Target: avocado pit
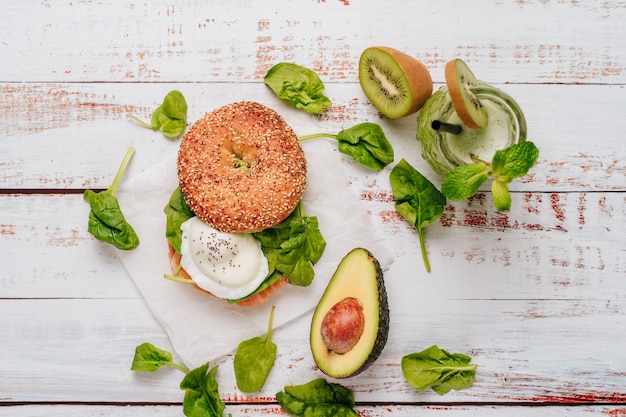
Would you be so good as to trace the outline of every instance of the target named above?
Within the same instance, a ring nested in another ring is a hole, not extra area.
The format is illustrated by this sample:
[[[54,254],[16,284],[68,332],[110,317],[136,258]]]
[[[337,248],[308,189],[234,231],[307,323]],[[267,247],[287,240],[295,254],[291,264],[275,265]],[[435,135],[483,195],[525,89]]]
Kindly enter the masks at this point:
[[[357,343],[360,339],[364,329],[365,323],[363,308],[357,299],[352,297],[346,297],[333,306],[326,314],[322,322],[320,330],[322,339],[329,350],[338,354],[344,354],[350,351]]]

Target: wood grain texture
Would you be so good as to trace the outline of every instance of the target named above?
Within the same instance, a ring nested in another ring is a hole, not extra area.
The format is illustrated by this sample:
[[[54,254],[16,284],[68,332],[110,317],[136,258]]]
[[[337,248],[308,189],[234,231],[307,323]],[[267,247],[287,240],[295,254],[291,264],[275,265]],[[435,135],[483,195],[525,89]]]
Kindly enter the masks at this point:
[[[626,305],[623,300],[512,300],[416,298],[406,291],[401,295],[390,291],[391,316],[389,340],[380,358],[365,372],[352,378],[337,381],[354,391],[357,402],[388,404],[421,403],[579,403],[625,403],[626,364],[622,352],[615,344],[616,337],[626,322]],[[3,321],[0,326],[3,343],[0,364],[5,372],[2,379],[2,401],[34,403],[40,402],[141,403],[182,401],[178,386],[183,374],[173,368],[146,374],[129,371],[135,347],[145,341],[171,351],[169,344],[142,299],[54,299],[49,300],[5,300],[0,305]],[[212,363],[219,366],[217,379],[223,401],[273,403],[275,394],[287,385],[304,383],[324,375],[315,367],[308,345],[310,313],[274,331],[273,338],[278,347],[276,364],[263,389],[256,394],[244,394],[236,389],[231,353]],[[471,389],[451,393],[443,397],[431,391],[415,392],[404,380],[400,367],[401,356],[425,349],[433,344],[453,352],[468,353],[479,367],[474,385]]]
[[[364,121],[380,123],[396,151],[396,161],[403,157],[435,181],[441,181],[420,157],[419,143],[415,140],[417,127],[415,114],[399,120],[384,119],[370,104],[357,83],[332,84],[326,87],[325,93],[333,100],[333,105],[319,116],[306,115],[275,97],[262,82],[251,84],[202,83],[198,84],[90,84],[0,84],[0,108],[6,116],[0,122],[0,128],[3,133],[3,151],[0,155],[0,189],[76,189],[108,187],[127,146],[135,146],[137,151],[127,174],[130,178],[177,152],[178,143],[129,120],[129,114],[148,119],[170,89],[178,89],[185,94],[189,107],[189,122],[193,123],[206,112],[233,101],[255,100],[277,110],[299,135],[321,132],[335,133],[342,129]],[[503,89],[516,98],[524,110],[529,128],[528,138],[537,144],[540,150],[539,162],[523,180],[512,182],[513,191],[623,191],[626,187],[626,148],[622,146],[621,119],[626,103],[626,91],[623,86],[523,85],[501,85]],[[559,123],[554,117],[566,113],[571,123]],[[588,118],[593,113],[593,123],[580,123]],[[362,182],[363,175],[361,171],[355,178]],[[64,151],[50,158],[58,148]]]
[[[447,405],[405,405],[375,406],[361,405],[356,408],[360,416],[369,417],[389,416],[398,417],[409,417],[417,415],[427,417],[473,417],[477,416],[494,417],[505,415],[515,417],[541,417],[578,416],[602,417],[611,416],[620,417],[624,415],[626,411],[623,407],[615,406],[576,406],[558,407],[552,406],[534,407],[494,406],[490,405],[479,407]],[[79,405],[75,406],[63,405],[48,406],[26,405],[25,406],[0,408],[0,416],[7,417],[40,417],[44,412],[47,417],[99,417],[103,415],[114,417],[125,417],[141,415],[160,417],[178,417],[182,416],[180,405],[155,406],[145,405],[111,406],[101,406]],[[272,415],[285,416],[284,412],[277,406],[257,404],[243,405],[228,405],[227,412],[233,417],[240,417],[254,415]]]
[[[369,104],[358,83],[357,63],[362,49],[375,44],[392,46],[420,59],[430,70],[437,89],[444,83],[444,63],[457,56],[466,60],[478,77],[510,93],[524,109],[531,139],[540,149],[539,161],[527,176],[512,183],[512,211],[496,212],[488,184],[469,200],[448,203],[440,220],[424,229],[432,273],[425,273],[416,231],[395,210],[388,177],[391,166],[376,174],[337,152],[332,153],[374,221],[373,235],[385,237],[397,259],[384,274],[392,313],[389,340],[380,358],[362,375],[338,381],[355,392],[359,416],[626,416],[626,280],[626,151],[623,130],[626,102],[626,1],[519,0],[460,2],[452,0],[425,2],[346,0],[126,1],[21,0],[5,2],[0,19],[0,416],[182,416],[181,373],[173,368],[145,374],[129,371],[135,346],[146,341],[171,351],[171,344],[112,248],[95,240],[85,229],[89,207],[82,199],[83,189],[107,189],[128,146],[138,149],[124,178],[134,177],[175,154],[179,144],[128,120],[128,114],[148,119],[169,90],[179,89],[189,102],[189,123],[216,107],[238,100],[256,100],[277,110],[299,135],[337,131],[363,121],[380,123],[395,149],[397,163],[403,157],[439,187],[442,180],[422,160],[416,137],[416,114],[399,120],[386,120]],[[279,357],[263,391],[249,396],[237,390],[230,353],[216,360],[221,396],[233,417],[248,415],[284,415],[274,397],[285,385],[300,384],[322,375],[314,365],[308,346],[310,313],[273,331]],[[434,345],[470,355],[479,368],[473,388],[439,396],[431,391],[415,392],[403,378],[399,364],[402,356]],[[318,71],[334,104],[318,116],[307,115],[275,97],[262,82],[267,69],[279,61],[294,62]]]
[[[357,80],[356,62],[361,51],[372,44],[388,44],[407,51],[435,70],[435,81],[443,81],[443,66],[448,59],[461,55],[489,82],[546,83],[623,83],[626,78],[626,57],[622,47],[626,9],[624,2],[517,1],[460,3],[452,0],[407,4],[400,0],[386,2],[383,11],[376,1],[279,1],[270,6],[249,0],[201,2],[190,1],[137,3],[120,0],[105,2],[39,1],[10,2],[3,15],[2,54],[15,65],[4,69],[3,81],[121,81],[125,82],[212,81],[224,82],[260,80],[271,65],[280,60],[294,61],[314,69],[331,81]],[[472,18],[477,12],[489,24],[479,24]],[[27,18],[29,26],[17,23]],[[28,18],[38,15],[46,19]]]

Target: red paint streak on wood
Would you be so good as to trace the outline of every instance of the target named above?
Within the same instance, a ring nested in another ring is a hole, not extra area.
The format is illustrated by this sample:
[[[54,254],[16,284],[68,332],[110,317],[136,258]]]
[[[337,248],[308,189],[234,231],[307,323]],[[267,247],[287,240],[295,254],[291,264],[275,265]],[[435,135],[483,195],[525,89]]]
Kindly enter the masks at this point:
[[[622,408],[618,409],[602,410],[602,413],[613,417],[626,416],[626,408]]]
[[[271,403],[275,403],[275,397],[259,396],[242,396],[235,394],[233,396],[223,400],[226,401],[236,403],[253,403],[262,404]]]
[[[81,241],[91,240],[91,236],[81,235],[78,229],[72,229],[69,236],[62,234],[64,233],[61,229],[57,228],[52,229],[46,228],[46,233],[48,237],[48,241],[51,246],[68,247],[74,247],[78,246]]]
[[[256,68],[254,74],[254,78],[258,80],[262,80],[268,71],[276,63],[277,57],[272,53],[276,50],[276,46],[270,44],[272,37],[270,36],[257,36],[256,42],[258,45],[256,55]]]
[[[585,223],[585,216],[586,204],[585,206],[586,200],[586,194],[582,194],[579,196],[578,207],[578,222],[582,227]]]
[[[398,223],[404,221],[404,219],[401,215],[397,210],[387,210],[379,213],[379,216],[383,223]]]
[[[46,130],[67,127],[78,121],[92,121],[98,119],[120,119],[125,117],[129,114],[137,114],[152,111],[145,108],[108,102],[107,101],[112,99],[105,94],[101,95],[87,92],[69,91],[65,85],[53,84],[27,84],[23,85],[6,85],[0,91],[0,111],[4,116],[3,124],[7,135],[13,135],[23,133],[33,133]]]
[[[363,191],[360,195],[360,199],[371,202],[379,202],[390,203],[395,201],[393,196],[391,193],[384,191]]]
[[[556,219],[562,222],[564,219],[564,213],[562,205],[560,203],[560,198],[559,194],[554,193],[550,195],[551,206],[555,214]]]
[[[332,105],[324,109],[323,113],[316,117],[321,121],[327,121],[353,123],[362,121],[362,117],[363,109],[367,109],[371,108],[371,104],[367,101],[360,100],[359,98],[353,98],[344,105]]]
[[[598,403],[617,404],[626,402],[626,394],[597,392],[592,392],[588,393],[585,393],[569,395],[557,396],[547,394],[544,396],[529,398],[520,398],[519,401],[530,401],[536,403],[567,404],[589,404]]]
[[[5,236],[11,236],[15,234],[15,226],[11,224],[0,224],[0,235]]]
[[[346,6],[348,6],[350,5],[350,1],[348,0],[338,0]],[[323,3],[327,3],[327,0],[317,0],[318,5],[319,4]]]
[[[267,19],[263,19],[258,22],[257,23],[257,29],[259,32],[269,30],[270,28],[270,21]]]
[[[460,208],[456,206],[452,205],[447,206],[444,211],[439,220],[443,227],[464,227],[499,230],[499,231],[524,229],[530,231],[556,230],[561,231],[566,231],[562,226],[558,225],[549,228],[540,224],[512,221],[509,215],[505,212],[498,212],[486,206],[492,202],[485,202],[485,195],[482,193],[471,198],[467,207]],[[529,212],[539,212],[537,208],[533,206],[529,206]],[[525,201],[532,201],[531,196],[526,195]]]
[[[527,205],[527,212],[530,214],[537,214],[541,213],[538,206],[543,202],[542,194],[525,193],[524,196],[524,201]]]

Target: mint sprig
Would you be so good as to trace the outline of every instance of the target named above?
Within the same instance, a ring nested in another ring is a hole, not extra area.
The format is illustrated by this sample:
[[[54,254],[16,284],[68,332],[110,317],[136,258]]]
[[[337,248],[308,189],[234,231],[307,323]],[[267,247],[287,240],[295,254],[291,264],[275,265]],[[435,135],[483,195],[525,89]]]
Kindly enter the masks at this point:
[[[490,164],[473,157],[475,162],[457,167],[448,174],[442,183],[441,192],[447,199],[459,201],[473,196],[481,185],[489,178],[493,176],[492,193],[495,207],[499,211],[506,211],[510,209],[511,203],[511,198],[508,185],[513,179],[525,176],[537,161],[539,152],[537,147],[531,142],[522,142],[496,152]]]

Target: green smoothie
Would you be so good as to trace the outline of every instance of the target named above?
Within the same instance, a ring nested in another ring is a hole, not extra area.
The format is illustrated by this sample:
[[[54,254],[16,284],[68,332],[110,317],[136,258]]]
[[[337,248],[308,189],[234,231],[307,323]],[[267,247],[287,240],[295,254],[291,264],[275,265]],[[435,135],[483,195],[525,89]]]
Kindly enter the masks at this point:
[[[485,128],[477,129],[470,129],[463,125],[453,108],[446,86],[442,87],[430,97],[420,112],[418,119],[417,137],[422,150],[422,156],[437,173],[445,176],[456,166],[472,162],[472,155],[486,162],[490,163],[496,151],[500,150],[526,139],[526,121],[519,105],[508,95],[495,87],[485,84],[481,84],[472,90],[488,113],[488,123]],[[457,134],[448,133],[444,131],[433,129],[432,124],[435,120],[441,122],[461,126],[461,132]]]

